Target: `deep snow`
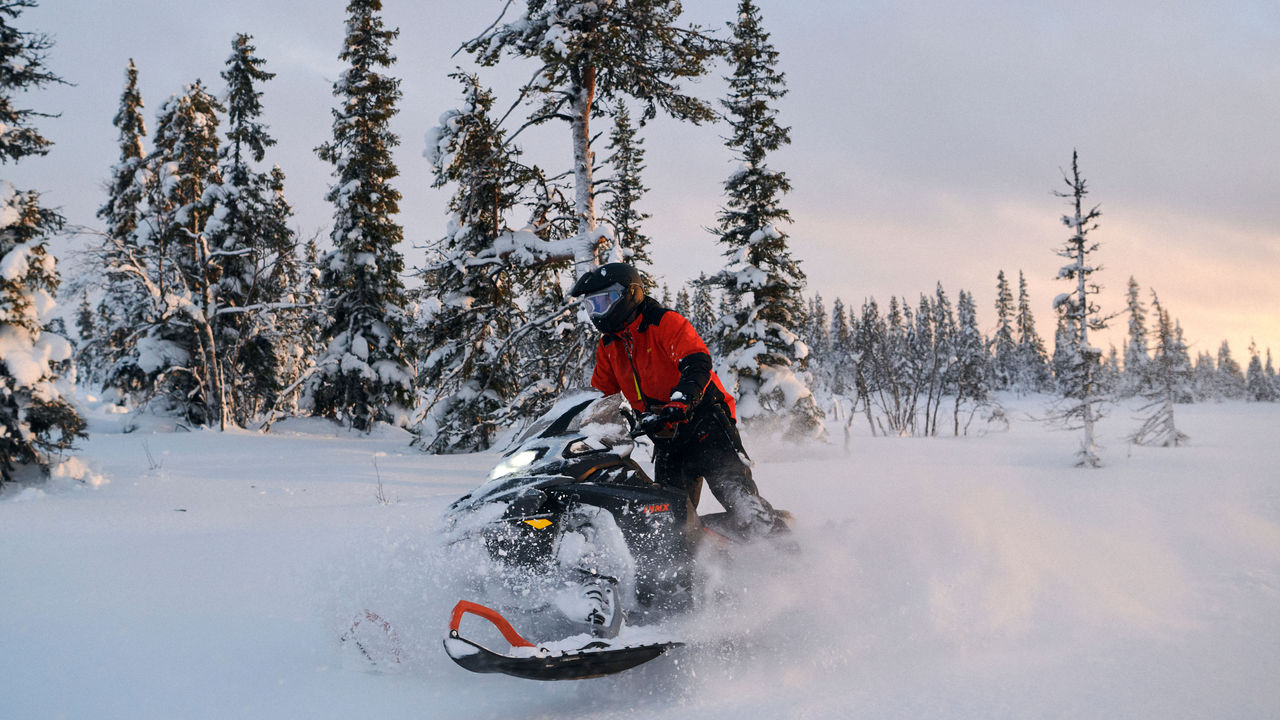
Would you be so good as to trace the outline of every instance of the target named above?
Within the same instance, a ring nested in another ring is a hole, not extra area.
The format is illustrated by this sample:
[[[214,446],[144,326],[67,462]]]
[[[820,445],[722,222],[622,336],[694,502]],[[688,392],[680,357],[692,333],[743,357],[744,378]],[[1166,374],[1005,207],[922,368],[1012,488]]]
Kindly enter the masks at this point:
[[[176,432],[157,426],[122,434],[116,416],[96,412],[80,455],[108,482],[96,488],[55,481],[39,489],[5,490],[0,506],[0,718],[700,718],[1280,718],[1280,405],[1229,403],[1177,407],[1178,421],[1192,445],[1175,449],[1129,447],[1120,439],[1137,425],[1122,407],[1100,425],[1106,468],[1088,471],[1070,467],[1079,434],[1048,429],[1027,416],[1043,413],[1040,399],[1009,399],[1010,429],[975,438],[874,439],[855,423],[852,442],[795,450],[747,438],[763,493],[798,516],[799,558],[748,551],[723,581],[738,590],[730,606],[705,610],[686,631],[695,644],[622,675],[589,681],[545,683],[467,673],[451,663],[441,650],[459,557],[435,544],[444,505],[484,480],[497,455],[427,456],[412,450],[398,430],[359,436],[315,420],[285,420],[268,433]],[[374,670],[337,640],[365,608],[388,620],[398,639],[402,662]]]

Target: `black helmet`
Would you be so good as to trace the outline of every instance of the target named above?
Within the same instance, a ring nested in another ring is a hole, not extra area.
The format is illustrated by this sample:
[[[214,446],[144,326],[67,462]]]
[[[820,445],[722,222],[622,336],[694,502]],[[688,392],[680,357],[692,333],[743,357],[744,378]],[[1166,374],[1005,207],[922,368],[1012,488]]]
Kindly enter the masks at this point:
[[[604,333],[616,333],[623,329],[633,318],[645,295],[641,274],[631,265],[619,262],[606,264],[590,271],[579,278],[570,291],[570,295],[583,298],[593,324]]]

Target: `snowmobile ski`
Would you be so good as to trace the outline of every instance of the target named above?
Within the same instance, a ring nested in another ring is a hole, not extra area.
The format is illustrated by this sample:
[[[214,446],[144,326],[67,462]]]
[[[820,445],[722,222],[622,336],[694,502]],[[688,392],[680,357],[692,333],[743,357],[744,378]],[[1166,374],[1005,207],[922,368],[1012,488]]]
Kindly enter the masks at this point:
[[[488,607],[464,600],[457,604],[452,613],[449,636],[443,641],[446,652],[460,667],[476,673],[500,673],[532,680],[564,680],[593,678],[621,672],[657,658],[671,648],[682,646],[680,642],[666,642],[627,646],[617,646],[603,640],[594,640],[579,648],[563,651],[554,651],[536,645],[523,638],[500,613]],[[470,612],[493,623],[511,647],[511,654],[498,653],[460,635],[459,628],[463,616]]]

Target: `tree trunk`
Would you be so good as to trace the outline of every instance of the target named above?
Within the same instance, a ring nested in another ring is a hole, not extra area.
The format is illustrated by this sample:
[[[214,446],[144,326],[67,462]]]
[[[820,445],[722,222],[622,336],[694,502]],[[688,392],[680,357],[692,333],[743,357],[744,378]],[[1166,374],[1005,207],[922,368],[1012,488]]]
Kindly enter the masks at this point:
[[[583,70],[581,86],[577,90],[572,108],[573,116],[571,127],[573,143],[575,186],[575,211],[578,221],[578,232],[581,241],[574,257],[576,274],[581,275],[597,265],[596,253],[597,243],[594,236],[597,224],[594,205],[593,190],[592,153],[590,147],[590,114],[595,92],[595,68],[589,65]]]

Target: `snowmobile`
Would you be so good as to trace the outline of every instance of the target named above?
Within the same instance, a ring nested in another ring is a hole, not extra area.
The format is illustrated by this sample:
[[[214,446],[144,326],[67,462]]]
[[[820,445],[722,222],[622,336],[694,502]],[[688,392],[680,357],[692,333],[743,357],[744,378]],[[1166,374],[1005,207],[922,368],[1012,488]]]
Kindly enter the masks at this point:
[[[479,544],[498,572],[507,612],[463,599],[453,610],[443,647],[456,664],[476,673],[501,673],[536,680],[579,679],[617,673],[656,658],[683,643],[661,636],[662,621],[690,610],[698,600],[699,556],[719,553],[737,539],[725,512],[700,517],[695,510],[700,488],[675,488],[655,483],[630,455],[651,416],[637,417],[618,395],[606,397],[593,389],[569,392],[527,430],[493,470],[487,482],[455,501],[445,515],[455,542]],[[490,622],[511,648],[500,653],[461,633],[462,620],[470,614]],[[531,642],[517,631],[506,615],[516,613],[533,625],[542,642]]]

